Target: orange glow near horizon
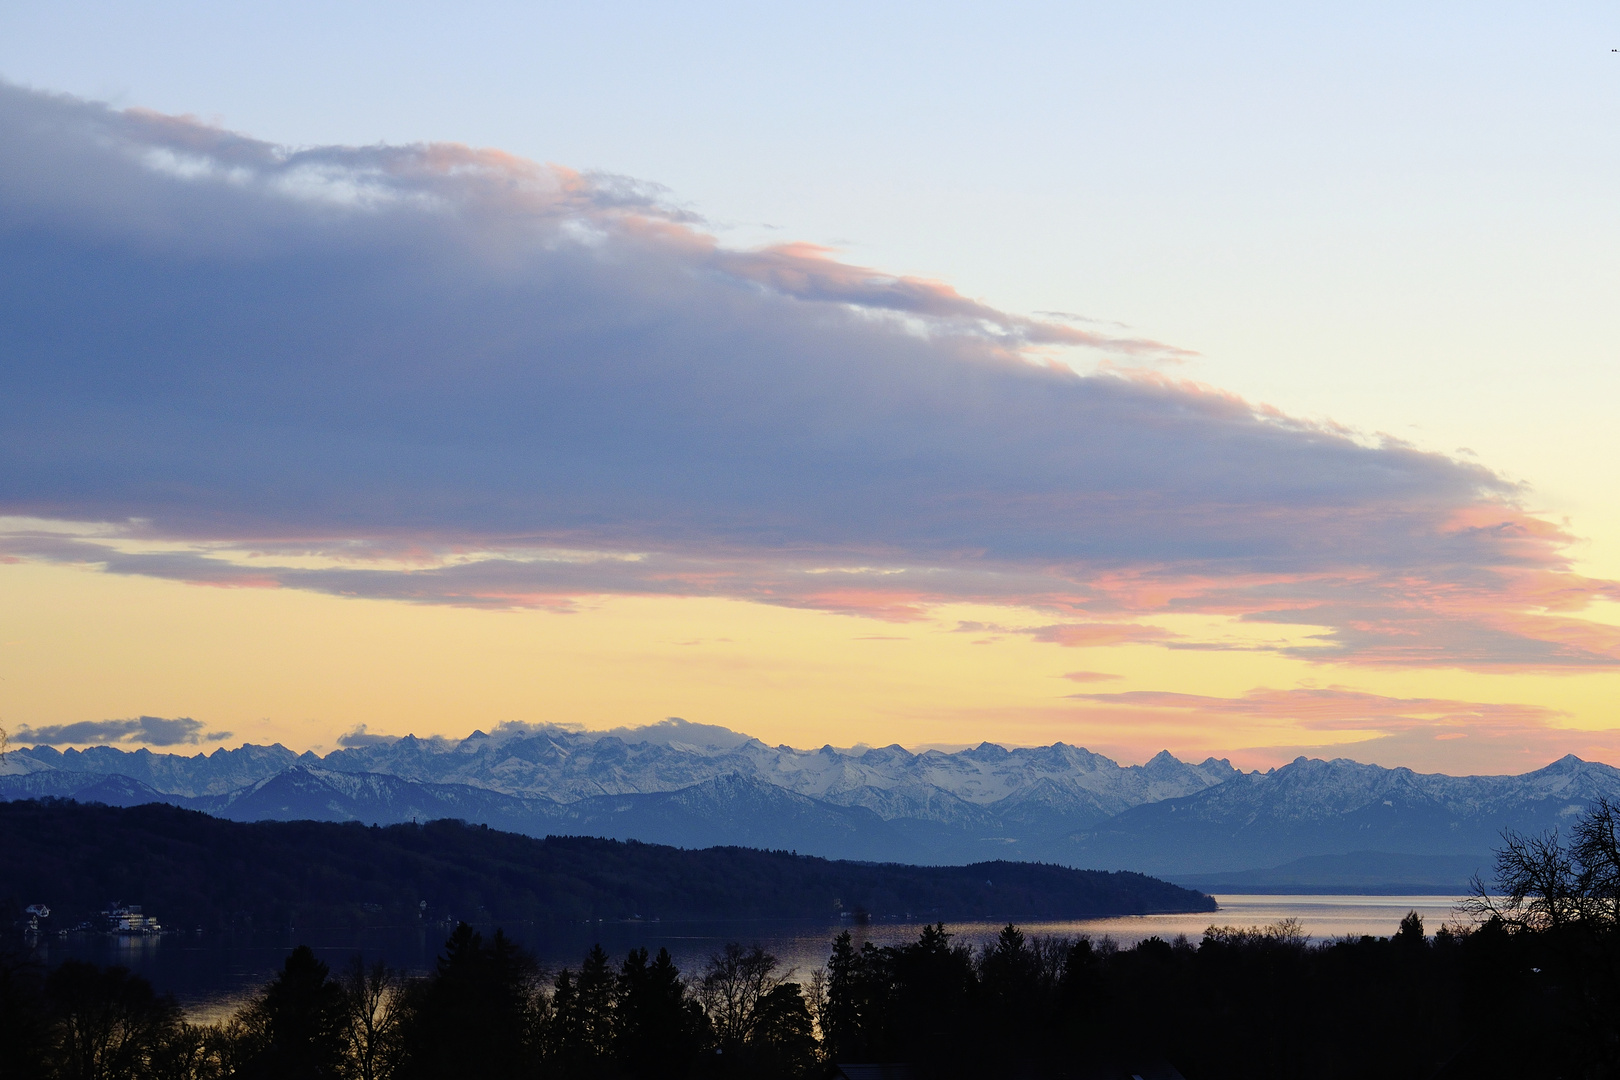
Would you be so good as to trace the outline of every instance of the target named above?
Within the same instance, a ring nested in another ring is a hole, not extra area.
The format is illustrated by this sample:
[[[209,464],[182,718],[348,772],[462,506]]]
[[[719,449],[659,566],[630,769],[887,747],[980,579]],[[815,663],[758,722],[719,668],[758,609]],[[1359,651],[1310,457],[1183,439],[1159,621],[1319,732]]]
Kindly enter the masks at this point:
[[[494,611],[334,597],[288,589],[216,589],[23,561],[0,566],[1,721],[9,730],[140,715],[190,716],[241,741],[329,751],[340,734],[363,723],[373,733],[461,736],[506,722],[555,723],[597,729],[645,724],[676,715],[792,745],[1037,745],[1062,740],[1135,764],[1166,748],[1182,758],[1229,757],[1242,768],[1270,767],[1304,752],[1447,772],[1519,772],[1567,754],[1620,762],[1612,705],[1620,673],[1501,673],[1314,663],[1277,653],[1278,627],[1199,616],[1157,617],[1137,632],[1061,633],[1048,611],[950,604],[907,622],[730,600],[619,597],[578,600],[573,611]],[[1166,648],[1154,641],[1207,642],[1219,637],[1220,648]],[[1289,626],[1289,642],[1303,641],[1314,629]],[[213,749],[207,744],[166,748],[179,754]]]

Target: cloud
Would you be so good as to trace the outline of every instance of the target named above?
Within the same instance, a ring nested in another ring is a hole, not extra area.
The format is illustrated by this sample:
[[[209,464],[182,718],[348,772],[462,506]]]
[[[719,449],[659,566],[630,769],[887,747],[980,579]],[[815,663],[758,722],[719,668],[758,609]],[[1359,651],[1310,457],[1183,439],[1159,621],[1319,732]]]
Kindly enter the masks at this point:
[[[597,737],[615,737],[629,743],[681,744],[719,748],[731,748],[749,742],[752,737],[721,726],[688,721],[679,717],[669,717],[652,724],[637,726],[623,726],[588,733]],[[580,734],[587,730],[579,726],[507,721],[494,726],[488,736],[500,741],[556,733]],[[401,736],[370,733],[364,723],[337,739],[338,747],[345,749],[394,744]],[[452,737],[432,736],[425,740],[447,751],[460,741]]]
[[[1586,760],[1610,763],[1620,759],[1620,729],[1577,730],[1535,726],[1466,730],[1418,726],[1397,732],[1349,742],[1323,743],[1289,743],[1234,751],[1236,757],[1276,766],[1301,756],[1326,759],[1343,758],[1393,767],[1404,766],[1422,772],[1438,772],[1452,775],[1475,774],[1517,774],[1540,768],[1570,752]]]
[[[1037,640],[1067,647],[1085,647],[1108,646],[1130,643],[1158,642],[1178,636],[1160,627],[1130,623],[1092,623],[1088,624],[1063,624],[1038,627],[1025,631]]]
[[[1090,671],[1074,671],[1063,674],[1062,678],[1079,683],[1088,683],[1117,680],[1123,677],[1116,674]]]
[[[383,745],[390,745],[399,740],[400,736],[372,733],[368,731],[368,725],[360,723],[353,729],[338,736],[336,743],[339,748],[347,749]]]
[[[197,122],[0,87],[0,380],[0,557],[67,562],[222,587],[278,587],[423,603],[568,610],[577,597],[604,594],[720,596],[907,622],[957,600],[1053,611],[1050,642],[1107,644],[1108,626],[1135,626],[1116,640],[1190,644],[1137,619],[1195,612],[1311,629],[1299,656],[1370,663],[1559,668],[1620,664],[1620,632],[1579,616],[1593,599],[1620,597],[1620,587],[1572,573],[1565,533],[1525,511],[1520,490],[1480,465],[1293,419],[1206,387],[1119,367],[1083,376],[1054,359],[1069,348],[1111,358],[1174,359],[1180,350],[1151,340],[1004,312],[941,283],[850,265],[808,245],[728,250],[648,186],[452,145],[280,148]]]
[[[1143,710],[1190,713],[1205,717],[1223,716],[1289,720],[1293,726],[1315,731],[1362,730],[1371,727],[1393,730],[1427,727],[1466,729],[1483,725],[1544,726],[1566,715],[1557,710],[1526,704],[1491,704],[1439,698],[1395,698],[1341,687],[1285,689],[1258,688],[1233,698],[1159,691],[1134,691],[1114,693],[1078,693],[1069,696],[1076,700]]]
[[[733,748],[749,742],[752,737],[722,726],[688,721],[679,717],[670,717],[653,724],[634,727],[619,727],[600,732],[604,736],[617,737],[629,743],[646,742],[665,745],[682,744],[716,748]]]
[[[227,731],[204,732],[205,725],[201,722],[183,717],[170,719],[150,716],[136,718],[85,722],[37,727],[21,726],[14,735],[16,743],[32,745],[75,745],[129,743],[164,747],[222,741],[231,737],[232,733]]]
[[[1513,773],[1539,767],[1567,753],[1609,762],[1620,757],[1620,729],[1587,730],[1565,726],[1571,717],[1561,710],[1519,703],[1489,703],[1441,698],[1399,698],[1336,686],[1286,689],[1256,688],[1235,698],[1156,691],[1071,693],[1070,699],[1085,704],[1087,715],[1103,715],[1138,730],[1139,737],[1153,742],[1171,731],[1188,743],[1199,743],[1198,732],[1222,733],[1217,741],[1229,744],[1233,729],[1275,733],[1277,740],[1233,750],[1234,757],[1255,764],[1281,764],[1298,756],[1335,757],[1455,773],[1467,771]]]

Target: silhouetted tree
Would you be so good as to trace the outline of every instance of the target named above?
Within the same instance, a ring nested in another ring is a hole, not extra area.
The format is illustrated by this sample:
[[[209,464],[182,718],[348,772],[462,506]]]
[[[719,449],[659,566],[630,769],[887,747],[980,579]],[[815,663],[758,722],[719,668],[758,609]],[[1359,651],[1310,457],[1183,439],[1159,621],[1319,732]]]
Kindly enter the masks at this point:
[[[566,968],[557,977],[552,998],[547,1052],[555,1064],[581,1075],[599,1072],[611,1055],[615,1021],[615,978],[609,967],[607,956],[598,943],[588,952],[577,978]]]
[[[44,998],[44,975],[39,965],[30,958],[7,947],[0,946],[0,1056],[7,1062],[0,1069],[0,1075],[12,1080],[34,1080],[45,1075],[48,1032]]]
[[[1048,987],[1043,986],[1041,959],[1021,931],[1009,923],[1000,933],[994,944],[986,948],[980,960],[979,971],[981,986],[980,997],[986,1029],[993,1034],[994,1051],[1005,1060],[1023,1059],[1031,1048],[1027,1033],[1031,1027],[1040,1028],[1047,1010],[1045,998]]]
[[[949,1059],[961,1057],[961,1032],[984,1023],[977,1007],[977,984],[970,950],[965,946],[953,947],[943,925],[925,926],[916,942],[883,951],[887,989],[881,994],[868,993],[868,1000],[888,1000],[888,1020],[882,1027],[882,1045],[876,1048],[881,1054],[939,1069]],[[868,983],[876,973],[868,971]]]
[[[328,966],[316,958],[310,947],[301,945],[292,950],[276,978],[269,985],[253,1009],[263,1031],[263,1048],[246,1070],[248,1075],[276,1080],[312,1080],[339,1075],[344,1060],[346,1012],[343,988],[329,977]]]
[[[607,956],[599,943],[591,948],[583,962],[576,985],[575,1006],[578,1012],[577,1028],[582,1048],[591,1058],[606,1058],[611,1050],[614,1017],[615,977],[610,968]]]
[[[534,1050],[531,1037],[535,1007],[534,982],[538,968],[532,958],[497,929],[487,945],[479,933],[463,922],[451,934],[431,976],[408,995],[400,1075],[416,1080],[449,1080],[467,1077],[507,1080],[532,1073]]]
[[[698,986],[698,995],[722,1047],[742,1043],[748,1039],[758,1018],[757,1006],[763,997],[778,984],[771,976],[778,964],[778,959],[757,944],[746,948],[737,943],[728,943],[721,952],[710,957]]]
[[[811,992],[779,976],[777,960],[761,948],[731,944],[710,959],[696,988],[685,983],[666,951],[634,950],[615,970],[599,946],[542,994],[533,962],[499,931],[488,941],[465,925],[452,934],[431,976],[403,986],[384,967],[354,961],[336,982],[308,949],[293,950],[277,979],[254,1004],[215,1028],[185,1025],[174,1006],[127,972],[67,963],[44,979],[23,963],[0,964],[0,1004],[17,1003],[0,1021],[19,1037],[0,1043],[0,1073],[35,1080],[98,1077],[156,1080],[241,1080],[332,1075],[363,1080],[449,1078],[796,1080],[820,1074],[825,1060],[908,1062],[918,1080],[994,1075],[1030,1078],[1149,1074],[1141,1065],[1167,1059],[1198,1080],[1311,1080],[1613,1077],[1620,994],[1576,965],[1577,946],[1600,956],[1612,940],[1601,886],[1585,873],[1603,857],[1562,851],[1574,917],[1443,928],[1430,939],[1414,911],[1390,935],[1312,944],[1291,920],[1268,927],[1210,927],[1198,943],[1149,937],[1132,946],[1031,936],[1010,924],[977,957],[934,924],[914,941],[882,949],[838,935],[826,969],[810,978]]]
[[[826,1035],[828,1024],[828,975],[826,967],[822,966],[812,971],[808,983],[803,986],[803,994],[819,1043],[818,1051],[825,1060],[827,1050]]]
[[[791,1077],[809,1075],[817,1066],[817,1050],[811,1017],[799,984],[792,982],[782,982],[771,987],[755,1002],[744,1048],[747,1074],[758,1077],[784,1076]]]
[[[1496,854],[1496,890],[1487,889],[1477,877],[1468,906],[1492,930],[1493,948],[1503,962],[1497,970],[1504,975],[1518,967],[1513,988],[1526,1010],[1540,1009],[1556,1019],[1554,1031],[1564,1047],[1579,1054],[1579,1069],[1594,1075],[1620,1075],[1620,807],[1602,797],[1572,827],[1570,844],[1564,844],[1555,830],[1538,836],[1507,832]],[[1501,1035],[1493,1031],[1481,1037],[1495,1044]]]
[[[825,1015],[820,1022],[827,1055],[834,1061],[859,1061],[871,1059],[873,1048],[881,1048],[881,1034],[885,1011],[885,985],[877,951],[868,941],[857,951],[847,930],[834,939],[827,967]]]
[[[172,1036],[181,1023],[181,1012],[171,997],[157,995],[148,981],[119,966],[104,968],[70,959],[50,973],[44,987],[53,1028],[49,1056],[52,1076],[69,1080],[131,1080],[148,1075],[153,1055]]]
[[[707,1019],[699,1002],[690,995],[667,950],[662,948],[650,964],[646,948],[632,950],[624,960],[617,980],[614,1037],[615,1057],[632,1077],[677,1077],[688,1073],[707,1040]]]
[[[758,945],[746,947],[731,942],[710,958],[696,990],[717,1044],[714,1061],[722,1076],[767,1079],[802,1076],[816,1068],[818,1058],[813,1022],[800,985],[777,976],[778,959]]]
[[[403,983],[398,973],[381,961],[366,965],[362,957],[356,954],[350,961],[341,981],[343,993],[343,1036],[349,1073],[357,1080],[390,1080],[398,1063],[401,1015],[403,1010]]]
[[[543,1055],[554,1072],[565,1072],[572,1068],[580,1056],[583,1039],[578,1030],[579,1018],[576,983],[571,969],[563,968],[555,977],[550,995],[548,1016],[543,1027]]]
[[[222,1027],[180,1024],[150,1054],[146,1075],[152,1080],[221,1080],[246,1074],[243,1070],[227,1063],[231,1059],[224,1042],[225,1036]]]
[[[1467,903],[1470,910],[1486,918],[1496,917],[1510,930],[1553,931],[1580,923],[1586,906],[1581,887],[1582,871],[1555,831],[1544,834],[1527,835],[1509,831],[1503,835],[1504,846],[1496,851],[1496,889],[1489,888],[1476,876],[1473,882],[1473,894]]]

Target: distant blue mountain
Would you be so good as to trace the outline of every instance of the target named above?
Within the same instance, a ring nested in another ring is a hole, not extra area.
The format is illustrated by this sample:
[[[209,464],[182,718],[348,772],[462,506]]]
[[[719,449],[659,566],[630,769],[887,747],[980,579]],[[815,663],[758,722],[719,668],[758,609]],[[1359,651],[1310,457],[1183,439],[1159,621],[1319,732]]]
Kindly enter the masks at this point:
[[[132,806],[158,802],[178,803],[175,797],[162,793],[139,781],[121,774],[73,773],[51,770],[42,770],[28,774],[0,776],[0,799],[8,801],[21,799],[59,797],[116,806]]]
[[[454,818],[532,834],[536,826],[556,804],[549,800],[521,798],[467,785],[430,784],[382,774],[352,774],[320,769],[301,762],[262,780],[226,794],[191,798],[169,797],[162,800],[237,821],[360,821],[373,825]]]
[[[1067,744],[1009,750],[991,743],[953,753],[932,750],[914,754],[900,747],[799,750],[697,725],[703,742],[685,742],[667,735],[632,742],[620,737],[550,728],[476,732],[460,741],[404,737],[318,755],[250,744],[189,756],[105,747],[63,751],[44,746],[12,752],[13,772],[38,769],[126,775],[168,795],[226,795],[298,764],[334,772],[382,774],[428,783],[459,784],[567,803],[595,796],[676,791],[719,777],[741,776],[837,805],[863,805],[883,817],[980,824],[1036,803],[1064,814],[1071,823],[1097,822],[1134,805],[1195,793],[1239,774],[1228,762],[1211,759],[1194,766],[1163,752],[1145,765],[1123,767],[1108,758]]]
[[[1374,851],[1422,856],[1467,856],[1487,870],[1503,831],[1540,832],[1569,824],[1599,796],[1620,799],[1620,769],[1568,756],[1542,769],[1518,776],[1452,777],[1336,760],[1299,759],[1271,772],[1246,774],[1197,794],[1138,806],[1066,839],[1058,859],[1065,863],[1187,876],[1278,866],[1305,857]]]
[[[1567,823],[1600,795],[1620,799],[1620,770],[1570,757],[1522,776],[1455,777],[1334,760],[1301,759],[1269,772],[1243,773],[1214,758],[1194,766],[1162,753],[1143,766],[1128,766],[1066,744],[1012,751],[989,743],[951,754],[890,747],[801,751],[706,728],[703,742],[682,742],[680,729],[642,740],[551,729],[519,729],[455,741],[402,738],[320,755],[252,745],[189,757],[104,747],[64,752],[42,747],[13,751],[0,766],[0,799],[58,796],[125,806],[157,800],[241,821],[308,819],[386,824],[449,817],[531,835],[588,835],[696,847],[731,845],[792,850],[830,857],[950,864],[998,858],[1047,861],[1078,867],[1134,870],[1208,883],[1217,875],[1277,870],[1242,880],[1360,884],[1455,883],[1464,864],[1486,869],[1503,830],[1539,831]],[[1430,871],[1410,860],[1437,859]]]

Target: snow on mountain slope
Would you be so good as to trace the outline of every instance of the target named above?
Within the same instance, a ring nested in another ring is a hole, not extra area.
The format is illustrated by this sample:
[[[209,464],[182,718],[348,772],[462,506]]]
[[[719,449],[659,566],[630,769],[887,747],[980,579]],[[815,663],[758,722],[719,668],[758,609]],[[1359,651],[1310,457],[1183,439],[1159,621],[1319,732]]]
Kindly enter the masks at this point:
[[[42,798],[71,798],[84,802],[98,802],[116,806],[129,806],[164,800],[165,796],[139,781],[118,774],[73,773],[45,768],[30,771],[0,774],[0,801]]]
[[[628,741],[617,736],[547,728],[476,732],[460,741],[405,738],[334,751],[322,758],[277,747],[244,746],[191,757],[103,747],[62,752],[43,747],[17,752],[33,765],[72,771],[127,775],[164,793],[193,797],[227,794],[279,773],[296,763],[340,773],[385,774],[426,783],[465,785],[522,797],[539,797],[566,803],[596,796],[677,791],[721,777],[738,775],[837,805],[866,807],[886,819],[918,819],[960,823],[981,820],[974,808],[991,809],[1016,794],[1041,790],[1045,800],[1076,820],[1096,820],[1144,802],[1190,794],[1238,775],[1228,762],[1211,759],[1191,766],[1163,752],[1145,765],[1122,767],[1106,757],[1060,743],[1046,747],[1009,750],[990,743],[955,753],[908,751],[901,747],[800,750],[739,736],[714,745],[652,740]]]
[[[218,749],[207,755],[199,753],[191,756],[152,752],[144,748],[131,752],[110,746],[96,746],[81,750],[59,751],[52,747],[42,746],[8,752],[7,758],[26,759],[39,766],[75,773],[113,774],[127,776],[163,793],[190,796],[224,794],[280,772],[300,760],[319,765],[319,758],[307,752],[301,756],[280,745],[264,746],[245,744],[233,750]]]
[[[1139,805],[1075,834],[1063,845],[1061,859],[1105,868],[1127,866],[1147,872],[1206,873],[1273,867],[1304,857],[1364,851],[1426,855],[1471,855],[1487,866],[1505,830],[1533,834],[1568,825],[1598,797],[1620,799],[1620,769],[1568,757],[1525,775],[1454,777],[1367,765],[1343,759],[1326,761],[1302,758],[1270,772],[1245,774],[1194,795]]]
[[[0,799],[56,795],[124,803],[155,798],[247,820],[294,817],[389,822],[455,817],[534,835],[580,833],[686,844],[753,843],[916,862],[963,862],[999,856],[1160,873],[1229,872],[1278,866],[1290,860],[1355,852],[1486,857],[1504,829],[1538,831],[1566,824],[1600,796],[1620,798],[1620,769],[1568,757],[1522,776],[1444,776],[1337,760],[1299,760],[1265,773],[1241,773],[1224,760],[1184,763],[1166,752],[1132,767],[1068,744],[1012,749],[988,743],[953,753],[888,747],[800,750],[722,731],[719,738],[683,739],[510,727],[457,740],[398,738],[317,755],[249,745],[192,757],[99,747],[80,752],[37,748],[10,752],[0,783]]]
[[[275,775],[225,795],[175,800],[182,805],[234,820],[302,820],[353,821],[384,824],[454,818],[542,836],[547,815],[556,806],[548,800],[520,798],[464,785],[429,784],[382,774],[341,773],[299,763]]]

